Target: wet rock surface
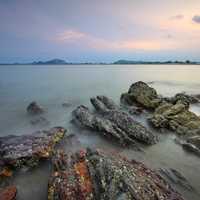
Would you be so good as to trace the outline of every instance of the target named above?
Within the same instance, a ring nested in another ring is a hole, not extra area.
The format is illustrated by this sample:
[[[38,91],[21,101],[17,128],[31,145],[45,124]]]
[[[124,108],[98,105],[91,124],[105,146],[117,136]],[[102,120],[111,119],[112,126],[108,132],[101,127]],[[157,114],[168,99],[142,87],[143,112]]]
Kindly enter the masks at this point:
[[[54,149],[55,144],[60,141],[63,137],[66,131],[64,128],[60,127],[55,127],[47,131],[40,131],[32,133],[33,134],[17,136],[11,135],[3,137],[0,138],[0,164],[1,174],[4,175],[9,175],[10,174],[9,169],[25,167],[32,167],[38,164],[39,159],[46,159],[50,157]]]
[[[166,180],[171,182],[184,188],[185,189],[194,191],[194,189],[188,181],[180,172],[175,169],[170,169],[162,168],[158,170],[160,171],[159,172],[163,178],[167,179]]]
[[[127,113],[119,109],[115,105],[114,103],[112,107],[111,104],[112,100],[104,96],[98,96],[95,98],[91,98],[91,102],[92,104],[95,108],[104,118],[109,120],[114,123],[122,130],[126,133],[127,136],[138,141],[148,144],[155,144],[157,141],[157,137],[150,131],[140,123],[135,120]]]
[[[84,106],[80,106],[73,111],[74,120],[77,124],[96,132],[100,133],[108,138],[113,139],[119,142],[120,144],[125,146],[129,144],[136,146],[136,141],[138,141],[147,144],[155,144],[158,140],[156,136],[145,127],[138,122],[133,119],[129,114],[123,111],[110,99],[104,96],[98,96],[95,98],[91,98],[91,102],[95,109],[96,109],[97,113],[91,113],[88,108]]]
[[[159,104],[161,100],[157,93],[155,89],[149,86],[145,83],[141,81],[140,81],[131,85],[127,93],[122,94],[121,97],[121,102],[126,104],[131,105],[137,104],[147,109],[152,109],[156,108]]]
[[[36,102],[34,101],[30,103],[27,108],[27,113],[32,115],[36,115],[44,113],[46,111]]]
[[[0,200],[14,200],[16,199],[17,189],[15,186],[8,186],[8,187],[1,189],[0,187]]]
[[[53,172],[49,181],[48,194],[48,200],[64,200],[68,199],[73,200],[115,200],[119,200],[121,199],[126,200],[130,199],[141,200],[183,200],[183,197],[177,192],[156,172],[148,168],[143,164],[136,161],[130,161],[118,155],[108,155],[103,152],[89,149],[86,149],[68,156],[62,152],[58,152],[56,156],[53,160]]]

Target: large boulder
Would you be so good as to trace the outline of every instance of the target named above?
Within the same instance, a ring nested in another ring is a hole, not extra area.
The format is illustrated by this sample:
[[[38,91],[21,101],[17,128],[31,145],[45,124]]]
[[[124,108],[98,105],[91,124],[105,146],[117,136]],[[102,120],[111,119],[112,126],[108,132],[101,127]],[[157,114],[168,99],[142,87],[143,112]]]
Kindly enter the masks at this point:
[[[66,131],[64,128],[60,127],[54,127],[47,131],[40,131],[32,133],[33,134],[17,136],[11,135],[3,137],[0,138],[0,164],[1,174],[4,175],[8,174],[10,168],[11,169],[20,168],[24,166],[28,167],[32,167],[38,164],[38,161],[42,159],[46,159],[50,157],[51,156],[54,149],[56,143],[60,141],[63,137]]]
[[[64,200],[68,199],[73,200],[128,200],[130,199],[141,200],[183,200],[183,197],[177,192],[156,172],[148,168],[143,164],[136,161],[130,161],[118,155],[114,154],[110,155],[103,152],[89,149],[86,149],[71,155],[67,155],[60,151],[53,160],[53,171],[49,181],[48,190],[48,200]]]
[[[155,109],[159,104],[161,100],[158,95],[155,89],[149,86],[145,83],[141,81],[140,81],[131,85],[128,91],[128,93],[125,93],[121,95],[121,102],[123,103],[127,103],[128,105],[132,105],[137,104],[145,108],[150,109]]]

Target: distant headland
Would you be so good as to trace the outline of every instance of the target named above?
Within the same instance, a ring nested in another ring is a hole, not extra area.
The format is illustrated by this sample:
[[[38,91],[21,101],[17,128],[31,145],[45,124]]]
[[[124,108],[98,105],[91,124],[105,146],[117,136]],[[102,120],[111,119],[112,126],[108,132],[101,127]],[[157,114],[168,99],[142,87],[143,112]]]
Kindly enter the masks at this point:
[[[190,61],[191,60],[181,61],[177,61],[179,60],[173,61],[143,61],[125,60],[120,60],[113,62],[108,63],[106,62],[68,62],[62,59],[56,59],[53,59],[45,61],[36,61],[28,63],[0,63],[0,65],[137,65],[135,64],[150,65],[152,64],[157,65],[172,65],[176,64],[181,65],[200,65],[200,62]]]

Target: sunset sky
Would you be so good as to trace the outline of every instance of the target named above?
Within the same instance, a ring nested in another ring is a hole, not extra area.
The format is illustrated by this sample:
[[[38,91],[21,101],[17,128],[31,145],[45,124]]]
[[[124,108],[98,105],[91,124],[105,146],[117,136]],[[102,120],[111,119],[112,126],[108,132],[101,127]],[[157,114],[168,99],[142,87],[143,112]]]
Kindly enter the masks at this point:
[[[37,60],[46,60],[54,58],[60,58],[72,62],[83,62],[87,61],[96,62],[111,62],[120,59],[143,60],[188,60],[200,61],[200,0],[0,0],[0,62],[29,62]]]

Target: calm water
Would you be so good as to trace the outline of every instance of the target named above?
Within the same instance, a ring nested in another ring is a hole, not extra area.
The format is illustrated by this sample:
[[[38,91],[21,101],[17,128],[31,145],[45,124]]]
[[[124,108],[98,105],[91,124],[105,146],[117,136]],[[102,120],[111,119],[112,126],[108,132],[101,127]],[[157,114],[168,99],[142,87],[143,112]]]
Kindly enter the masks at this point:
[[[197,192],[189,192],[179,187],[175,186],[177,190],[183,194],[189,200],[200,200],[200,159],[183,151],[181,147],[175,144],[174,139],[175,135],[166,134],[160,136],[160,142],[156,145],[146,148],[144,153],[136,152],[130,149],[122,149],[110,143],[96,135],[76,128],[70,123],[71,117],[71,111],[77,106],[81,104],[90,106],[89,101],[90,97],[102,94],[109,96],[119,103],[120,94],[128,90],[129,86],[134,82],[140,80],[150,83],[161,94],[167,96],[171,96],[176,93],[185,91],[190,94],[200,94],[200,66],[168,66],[161,65],[159,66],[148,65],[128,66],[80,66],[0,66],[0,136],[11,134],[28,134],[39,129],[47,129],[52,126],[63,126],[67,128],[69,133],[75,133],[80,140],[80,144],[76,142],[72,147],[64,141],[62,145],[67,151],[75,150],[77,146],[82,147],[89,146],[106,149],[108,151],[117,151],[122,154],[126,155],[131,159],[136,159],[144,162],[149,166],[153,168],[166,167],[174,168],[183,173],[185,176],[195,188]],[[43,163],[41,166],[29,172],[20,172],[12,179],[12,183],[16,184],[19,190],[18,197],[19,200],[41,200],[46,199],[47,189],[47,182],[51,166],[47,163]],[[26,107],[33,100],[39,102],[47,111],[45,117],[50,121],[50,125],[46,126],[38,125],[34,126],[29,123],[31,119],[26,113]],[[200,115],[200,105],[195,105],[190,109]],[[63,102],[67,102],[72,105],[68,108],[62,107]],[[141,117],[137,119],[147,125],[145,119]]]

